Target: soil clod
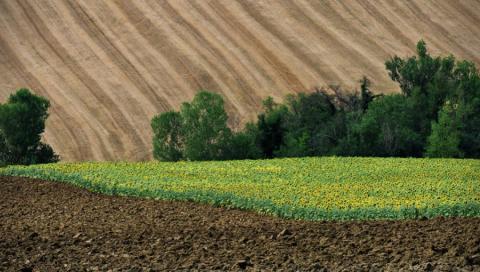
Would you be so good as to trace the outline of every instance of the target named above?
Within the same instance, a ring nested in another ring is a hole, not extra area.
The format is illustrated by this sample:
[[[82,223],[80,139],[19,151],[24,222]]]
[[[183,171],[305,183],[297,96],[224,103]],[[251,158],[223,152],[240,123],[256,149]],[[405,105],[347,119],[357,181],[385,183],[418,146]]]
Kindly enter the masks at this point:
[[[468,263],[468,264],[473,265],[480,265],[480,254],[475,254],[477,255],[468,256],[466,259]]]

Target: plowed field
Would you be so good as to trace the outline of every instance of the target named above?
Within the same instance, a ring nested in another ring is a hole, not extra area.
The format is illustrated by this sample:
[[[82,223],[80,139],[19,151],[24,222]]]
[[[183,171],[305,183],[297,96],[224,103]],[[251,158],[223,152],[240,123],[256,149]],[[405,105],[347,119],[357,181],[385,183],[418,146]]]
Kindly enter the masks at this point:
[[[342,222],[315,222],[291,221],[238,210],[230,210],[186,202],[170,202],[106,196],[92,193],[65,184],[20,178],[1,177],[0,185],[0,271],[15,271],[77,271],[94,270],[109,271],[210,270],[270,270],[351,271],[432,271],[480,271],[480,218],[439,218],[428,220]]]

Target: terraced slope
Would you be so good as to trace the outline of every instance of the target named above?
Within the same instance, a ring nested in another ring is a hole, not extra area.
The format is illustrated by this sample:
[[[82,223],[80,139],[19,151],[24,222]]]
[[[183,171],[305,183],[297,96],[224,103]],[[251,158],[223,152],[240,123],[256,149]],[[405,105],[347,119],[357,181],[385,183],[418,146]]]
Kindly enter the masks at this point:
[[[449,53],[480,63],[480,2],[475,0],[409,1],[326,1],[208,0],[136,1],[118,0],[106,1],[84,0],[58,1],[36,0],[0,1],[0,98],[3,102],[11,92],[20,87],[28,87],[50,99],[53,105],[44,138],[67,160],[140,160],[150,158],[151,151],[149,119],[156,113],[172,108],[178,108],[181,102],[191,99],[197,90],[204,89],[222,93],[227,101],[229,113],[234,116],[232,126],[254,117],[261,100],[269,94],[279,99],[289,92],[304,91],[312,87],[335,83],[352,88],[363,74],[373,78],[377,90],[385,92],[397,91],[397,87],[389,81],[382,62],[390,55],[412,55],[417,40],[424,38],[434,53]]]

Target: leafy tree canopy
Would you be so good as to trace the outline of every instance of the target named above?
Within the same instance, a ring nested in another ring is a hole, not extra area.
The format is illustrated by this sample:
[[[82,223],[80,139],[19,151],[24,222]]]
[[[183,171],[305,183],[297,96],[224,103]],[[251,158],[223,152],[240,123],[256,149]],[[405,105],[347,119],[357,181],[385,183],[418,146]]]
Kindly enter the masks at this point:
[[[7,103],[0,105],[0,148],[1,158],[4,164],[30,164],[55,162],[59,159],[50,146],[40,142],[42,134],[45,128],[45,122],[48,116],[48,110],[50,103],[46,98],[32,94],[28,89],[21,89],[9,97]]]

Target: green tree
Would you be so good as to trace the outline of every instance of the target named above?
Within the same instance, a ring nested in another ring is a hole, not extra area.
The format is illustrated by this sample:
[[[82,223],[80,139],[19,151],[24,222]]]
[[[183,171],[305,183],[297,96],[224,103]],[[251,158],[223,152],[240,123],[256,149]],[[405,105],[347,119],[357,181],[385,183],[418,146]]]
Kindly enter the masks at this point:
[[[169,111],[156,116],[152,119],[151,124],[153,131],[153,154],[155,159],[163,161],[177,161],[183,158],[184,147],[183,120],[179,112]]]
[[[299,134],[294,135],[293,133],[289,133],[285,135],[284,143],[282,144],[280,148],[275,154],[280,157],[299,157],[312,156],[310,150],[311,150],[310,145],[310,136],[307,132],[303,132],[303,134],[297,135]]]
[[[447,99],[457,106],[456,111],[460,117],[457,126],[460,142],[458,146],[460,153],[467,157],[480,157],[480,78],[479,73],[473,62],[465,61],[456,62],[454,56],[440,57],[431,57],[423,40],[417,44],[417,55],[404,59],[395,56],[386,62],[386,67],[391,78],[399,84],[403,92],[413,103],[415,115],[415,131],[419,133],[423,145],[427,146],[427,137],[431,137],[432,121],[439,125],[439,114]],[[454,146],[452,150],[458,148]]]
[[[223,98],[218,94],[202,91],[196,94],[196,95],[191,103],[183,103],[181,109],[181,115],[183,119],[184,147],[184,158],[191,160],[216,160],[225,158],[225,149],[231,136],[231,132],[227,125],[227,121],[228,117],[225,111]]]
[[[59,158],[50,146],[41,142],[41,135],[44,131],[45,127],[45,122],[48,116],[48,110],[50,103],[46,98],[32,94],[28,89],[21,89],[9,97],[7,103],[0,105],[0,129],[1,135],[0,139],[1,157],[4,161],[4,164],[29,164],[57,162]]]
[[[356,92],[351,93],[337,92],[337,100],[342,101],[337,107],[339,108],[335,119],[337,130],[342,133],[337,133],[337,144],[332,154],[343,156],[351,156],[366,155],[368,152],[365,147],[365,143],[362,143],[361,130],[360,124],[363,116],[368,109],[371,102],[378,98],[383,96],[382,94],[378,95],[374,95],[370,90],[371,82],[365,75],[360,81],[360,93]]]
[[[480,158],[480,77],[479,72],[474,63],[466,61],[460,61],[456,66],[454,76],[458,83],[453,101],[459,105],[456,110],[460,119],[459,124],[460,142],[459,147],[462,153],[465,157],[476,158]]]
[[[284,141],[285,127],[285,122],[288,112],[288,108],[284,105],[275,103],[271,97],[269,97],[263,101],[264,112],[258,115],[257,126],[259,140],[259,144],[262,151],[264,157],[269,158],[273,158],[275,153],[279,151],[280,148]]]
[[[286,118],[285,125],[286,133],[283,146],[280,148],[279,155],[284,156],[308,156],[329,155],[338,140],[336,133],[338,132],[335,125],[335,119],[337,111],[333,101],[333,97],[329,96],[324,90],[316,90],[315,92],[307,94],[301,93],[300,94],[287,96],[287,105],[289,110]]]
[[[377,156],[421,156],[423,151],[423,147],[420,141],[419,136],[414,130],[414,117],[415,113],[411,101],[402,94],[384,96],[374,100],[362,118],[360,123],[356,128],[361,144],[361,154],[356,155]]]
[[[365,147],[365,143],[362,143],[364,137],[362,137],[361,132],[361,121],[364,114],[362,110],[356,110],[352,111],[345,111],[340,115],[340,119],[345,128],[343,136],[338,140],[338,144],[335,148],[333,154],[341,156],[357,156],[361,155],[366,156],[368,152]]]
[[[370,92],[371,81],[365,76],[360,80],[361,86],[360,100],[361,108],[361,109],[364,113],[368,108],[368,106],[373,100],[376,96],[372,94],[371,90]]]
[[[458,120],[455,109],[456,105],[452,105],[448,100],[439,113],[438,122],[432,122],[432,132],[428,139],[428,144],[425,153],[427,157],[461,157],[461,152],[459,148],[460,140],[460,136],[458,126]]]
[[[437,120],[439,111],[447,98],[452,96],[455,89],[458,84],[454,77],[455,59],[453,56],[441,57],[432,57],[428,52],[426,43],[422,40],[417,43],[417,55],[403,59],[396,56],[388,60],[385,64],[391,78],[399,84],[402,91],[411,101],[415,112],[415,131],[418,132],[424,145],[427,137],[430,133],[432,121]]]
[[[3,133],[0,129],[0,167],[2,167],[12,163],[12,156],[9,148],[4,135],[3,134]]]
[[[244,129],[241,131],[233,133],[229,141],[228,147],[225,151],[225,159],[234,159],[238,160],[243,159],[258,159],[262,157],[262,150],[260,149],[258,141],[259,137],[258,129],[256,125],[252,123],[247,123]]]

